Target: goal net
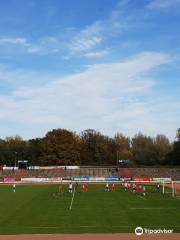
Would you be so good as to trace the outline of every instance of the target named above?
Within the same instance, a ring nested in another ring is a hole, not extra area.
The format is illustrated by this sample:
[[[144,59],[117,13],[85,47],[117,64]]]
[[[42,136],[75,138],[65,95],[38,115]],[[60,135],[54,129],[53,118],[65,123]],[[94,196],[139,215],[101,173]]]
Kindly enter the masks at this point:
[[[170,181],[172,182],[162,182],[162,193],[164,194],[168,194],[172,196],[173,197],[180,197],[180,182],[174,181]]]

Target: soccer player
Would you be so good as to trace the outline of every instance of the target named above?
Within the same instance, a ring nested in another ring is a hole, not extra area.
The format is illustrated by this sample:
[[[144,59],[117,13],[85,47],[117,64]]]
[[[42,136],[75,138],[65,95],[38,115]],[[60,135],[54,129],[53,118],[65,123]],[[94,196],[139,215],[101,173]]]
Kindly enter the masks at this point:
[[[16,184],[14,182],[13,187],[13,191],[15,194],[16,190]]]
[[[115,191],[115,184],[113,182],[112,186],[111,191]]]
[[[132,185],[133,184],[129,183],[127,185],[127,190],[130,191],[132,190]]]
[[[158,183],[156,187],[157,188],[157,192],[160,192],[160,185]]]
[[[82,184],[81,189],[81,190],[83,193],[86,189],[85,184]]]
[[[137,184],[133,183],[132,190],[133,193],[137,192],[136,191],[136,185]]]
[[[146,188],[144,184],[143,189],[143,193],[142,191],[143,196],[146,196]]]
[[[73,186],[71,182],[70,181],[69,188],[69,193],[72,193],[73,191]]]
[[[87,191],[89,186],[88,182],[86,182],[85,185],[85,190]]]
[[[139,189],[138,187],[139,193],[141,193],[143,189],[141,184],[140,186],[139,184]]]
[[[107,182],[105,186],[105,191],[109,191],[110,189],[109,188],[109,184]]]
[[[128,189],[128,183],[126,181],[124,184],[125,191],[129,190]]]
[[[60,184],[59,187],[58,191],[59,189],[59,193],[63,193],[64,192],[64,188],[62,184]]]

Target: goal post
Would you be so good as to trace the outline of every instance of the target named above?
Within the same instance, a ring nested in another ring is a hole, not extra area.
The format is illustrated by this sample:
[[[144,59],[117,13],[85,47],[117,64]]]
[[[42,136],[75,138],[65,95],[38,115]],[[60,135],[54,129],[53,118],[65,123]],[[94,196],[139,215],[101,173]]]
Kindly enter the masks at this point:
[[[180,196],[180,182],[175,181],[167,182],[163,181],[162,184],[162,193],[164,194],[168,194],[172,196],[173,198],[177,196]]]
[[[165,194],[165,185],[163,180],[163,194]]]

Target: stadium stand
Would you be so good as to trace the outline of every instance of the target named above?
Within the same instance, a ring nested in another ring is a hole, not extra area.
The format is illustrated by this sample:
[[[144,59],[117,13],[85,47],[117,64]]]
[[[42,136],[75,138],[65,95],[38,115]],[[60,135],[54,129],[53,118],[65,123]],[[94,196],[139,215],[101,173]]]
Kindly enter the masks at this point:
[[[152,177],[156,178],[161,177],[167,177],[165,178],[171,177],[173,181],[174,180],[180,180],[180,168],[119,168],[119,169],[112,167],[81,167],[78,169],[42,169],[20,170],[1,170],[1,177],[4,178],[8,178],[13,177],[17,179],[19,179],[22,177],[34,177],[41,178],[62,177],[66,178],[68,177],[79,176],[100,177]]]

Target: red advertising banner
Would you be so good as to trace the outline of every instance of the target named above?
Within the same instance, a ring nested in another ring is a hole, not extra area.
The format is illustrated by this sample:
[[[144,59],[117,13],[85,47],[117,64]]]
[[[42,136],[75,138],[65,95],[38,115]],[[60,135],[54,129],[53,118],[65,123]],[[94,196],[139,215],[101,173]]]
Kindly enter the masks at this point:
[[[132,181],[137,181],[141,182],[146,181],[151,181],[154,179],[147,177],[132,177]]]
[[[9,182],[7,183],[15,182],[15,178],[4,178],[4,182]]]

